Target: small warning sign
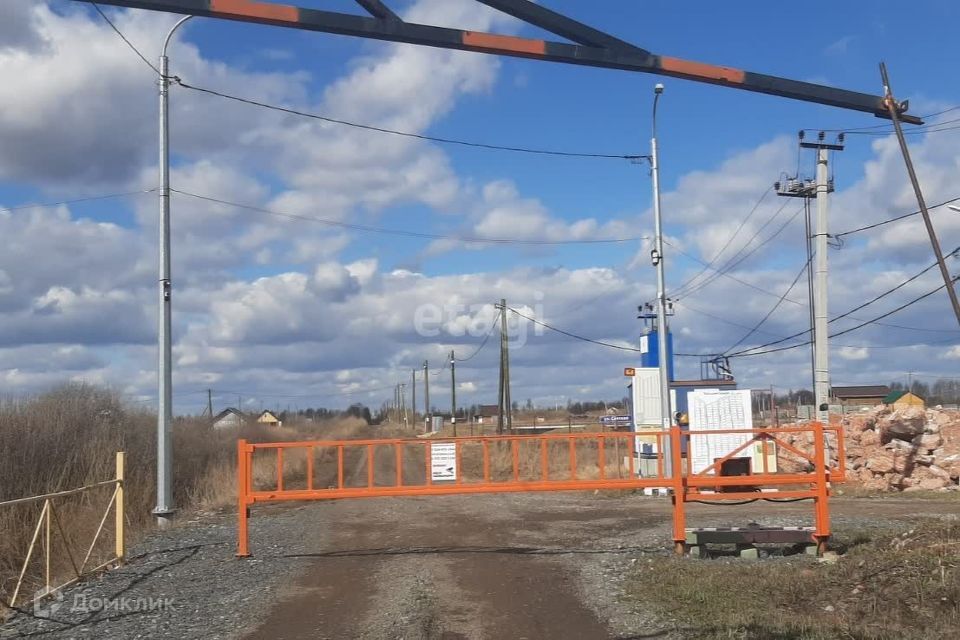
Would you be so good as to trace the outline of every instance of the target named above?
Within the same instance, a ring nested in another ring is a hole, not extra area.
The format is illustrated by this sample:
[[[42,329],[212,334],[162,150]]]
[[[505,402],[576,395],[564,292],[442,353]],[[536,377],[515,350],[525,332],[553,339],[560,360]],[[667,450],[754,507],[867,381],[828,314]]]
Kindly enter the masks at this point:
[[[437,442],[431,444],[431,477],[433,481],[449,481],[456,480],[457,475],[456,446],[454,442]]]

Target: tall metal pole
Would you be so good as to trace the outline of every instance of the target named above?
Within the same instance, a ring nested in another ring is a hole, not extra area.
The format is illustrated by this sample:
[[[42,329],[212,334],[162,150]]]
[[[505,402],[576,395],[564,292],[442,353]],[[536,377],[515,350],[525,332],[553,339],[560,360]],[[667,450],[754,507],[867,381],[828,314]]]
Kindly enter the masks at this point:
[[[817,147],[816,194],[817,211],[815,229],[814,252],[814,390],[817,420],[825,425],[829,424],[828,406],[830,389],[829,364],[828,311],[828,216],[829,178],[828,165],[829,149],[823,145]]]
[[[415,380],[416,373],[416,369],[411,370],[411,379],[412,401],[412,419],[411,424],[416,424],[416,378]]]
[[[158,374],[157,476],[157,498],[155,507],[152,512],[156,517],[158,526],[163,527],[169,524],[169,519],[175,511],[173,500],[172,481],[173,454],[172,443],[172,358],[171,335],[171,295],[172,291],[170,249],[169,104],[169,79],[167,49],[174,32],[193,16],[186,16],[177,22],[169,32],[164,42],[159,60],[159,93],[160,101],[159,118],[160,211],[159,228],[160,232],[159,253]]]
[[[429,394],[429,373],[428,362],[426,359],[423,364],[424,386],[424,395],[425,407],[424,411],[426,419],[426,432],[432,432],[432,424],[430,403]]]
[[[960,325],[960,303],[954,285],[954,280],[946,266],[944,258],[912,161],[900,121],[900,106],[893,97],[885,63],[880,63],[880,69],[885,95],[885,103],[890,115],[908,173],[940,271],[957,320]]]
[[[506,327],[506,303],[505,299],[501,299],[499,307],[500,311],[500,365],[499,378],[498,401],[498,434],[502,434],[505,422],[504,402],[505,402],[505,365],[507,338]]]
[[[455,363],[456,363],[454,350],[451,350],[450,355],[451,383],[451,421],[453,428],[453,435],[457,437],[456,399]]]
[[[651,255],[652,262],[657,274],[657,307],[659,383],[661,400],[661,427],[666,432],[671,428],[671,405],[669,393],[669,376],[667,343],[668,337],[665,278],[665,269],[663,253],[663,237],[659,175],[659,164],[656,125],[657,104],[664,88],[662,84],[656,84],[653,108],[651,150],[651,171],[652,175],[655,225],[655,247]],[[663,437],[665,469],[667,475],[671,475],[673,471],[670,464],[669,439]]]

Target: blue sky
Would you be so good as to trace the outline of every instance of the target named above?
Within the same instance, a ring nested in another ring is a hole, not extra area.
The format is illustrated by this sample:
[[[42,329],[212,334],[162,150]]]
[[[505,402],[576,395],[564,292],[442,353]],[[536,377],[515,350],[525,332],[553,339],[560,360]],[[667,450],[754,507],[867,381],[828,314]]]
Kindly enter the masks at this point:
[[[585,336],[635,345],[638,328],[632,309],[652,296],[654,277],[643,242],[555,247],[442,245],[422,239],[343,231],[175,196],[173,216],[178,389],[185,395],[208,386],[264,398],[298,394],[327,405],[348,398],[380,403],[375,389],[409,377],[409,368],[454,348],[470,353],[482,337],[454,328],[479,325],[490,311],[482,307],[503,296],[532,311],[540,294],[543,319]],[[710,262],[779,173],[796,170],[796,130],[881,125],[870,115],[650,75],[408,47],[284,29],[195,18],[171,46],[171,70],[189,83],[331,116],[435,136],[559,150],[639,154],[649,151],[652,86],[665,83],[659,118],[666,228],[673,247]],[[551,158],[430,144],[327,126],[173,88],[174,188],[285,213],[430,234],[577,240],[648,236],[652,231],[648,167],[620,160]],[[14,0],[0,30],[0,73],[6,75],[8,113],[0,118],[0,208],[156,187],[156,100],[153,74],[86,5],[65,0]],[[0,274],[11,282],[0,307],[0,328],[8,326],[0,352],[0,393],[30,393],[67,378],[103,382],[147,403],[153,393],[153,294],[156,197],[146,194],[45,209],[16,209],[4,223],[25,256],[56,250],[42,270],[0,261]],[[912,114],[926,114],[960,104],[955,76],[957,4],[945,1],[919,2],[908,12],[888,1],[873,4],[870,13],[852,3],[813,2],[791,13],[767,3],[579,2],[555,0],[549,6],[657,53],[879,94],[878,61],[887,61],[898,98],[910,98]],[[680,306],[673,324],[680,352],[721,352],[766,314],[801,266],[802,226],[798,219],[731,274],[755,289],[724,276],[682,301],[725,322]],[[943,292],[889,320],[913,329],[874,326],[845,336],[834,358],[834,382],[885,382],[910,370],[954,376],[960,352]],[[633,355],[547,335],[531,337],[514,359],[517,398],[620,397],[619,367],[633,363]],[[915,209],[901,161],[889,136],[850,136],[837,161],[832,229],[851,228]],[[830,253],[836,279],[830,307],[840,313],[908,278],[933,260],[919,218],[849,238],[845,249]],[[930,202],[957,196],[958,133],[947,131],[911,137]],[[539,37],[542,33],[466,2],[393,2],[393,8],[423,21]],[[734,369],[744,385],[802,387],[808,378],[805,349],[744,361]],[[173,17],[149,12],[107,9],[120,28],[152,61]],[[784,222],[796,207],[768,196],[719,259],[719,264]],[[755,345],[805,328],[804,282],[745,345]],[[463,399],[486,403],[496,390],[494,348],[465,367]],[[475,307],[455,312],[439,336],[427,338],[415,327],[417,310],[428,304]],[[871,318],[937,285],[932,275],[858,315]],[[674,288],[701,270],[698,263],[668,250],[669,281]],[[934,216],[948,251],[960,242],[958,216],[939,209]],[[302,3],[306,6],[360,12],[344,1]],[[80,365],[70,369],[50,353],[66,348]],[[79,232],[88,242],[73,255],[69,248]],[[803,154],[800,168],[810,174],[813,159]],[[29,231],[48,224],[47,237]]]

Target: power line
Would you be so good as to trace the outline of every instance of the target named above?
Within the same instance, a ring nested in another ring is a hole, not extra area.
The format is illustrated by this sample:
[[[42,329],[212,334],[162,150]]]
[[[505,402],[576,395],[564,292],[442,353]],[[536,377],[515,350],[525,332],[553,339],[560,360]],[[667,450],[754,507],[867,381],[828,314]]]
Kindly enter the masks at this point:
[[[521,317],[527,320],[550,330],[567,336],[582,341],[625,351],[636,352],[641,352],[638,348],[627,347],[593,339],[578,335],[552,326],[548,324],[530,317],[510,307],[507,307],[508,310]]]
[[[185,83],[175,76],[173,80],[183,88],[254,106],[307,118],[368,131],[445,144],[491,150],[540,155],[581,158],[631,160],[645,159],[650,156],[637,154],[612,154],[581,152],[572,152],[524,147],[500,145],[433,136],[395,130],[376,126],[357,123],[267,103]]]
[[[876,228],[881,226],[899,221],[919,214],[922,212],[919,210],[904,214],[882,221],[846,231],[838,234],[833,234],[834,239],[860,232]],[[935,209],[960,200],[960,195],[934,205],[929,206],[928,210]]]
[[[95,2],[91,2],[91,4],[103,19],[112,29],[143,62],[149,67],[159,76],[161,75],[159,69],[150,62],[126,37]]]
[[[805,273],[810,262],[808,259],[803,265],[790,285],[764,317],[739,340],[725,351],[723,355],[727,354],[745,341],[759,329],[780,306],[799,281],[800,277]]]
[[[886,297],[921,277],[939,264],[935,262],[894,287],[855,307],[829,320],[830,323],[849,317],[854,313]],[[756,349],[762,349],[779,344],[809,334],[811,329],[807,329],[789,336],[729,355],[734,356],[742,355]],[[942,330],[911,327],[886,323],[877,323],[886,326],[904,329],[922,331],[955,333],[957,330]],[[795,345],[791,348],[804,345]],[[959,246],[954,252],[960,250]],[[853,345],[841,345],[845,346],[855,346]],[[718,319],[723,319],[712,316]]]
[[[555,245],[611,244],[640,241],[647,237],[567,240],[501,238],[492,238],[464,235],[446,235],[377,227],[276,211],[253,205],[239,203],[171,188],[171,191],[182,195],[215,203],[275,216],[304,221],[361,232],[436,240],[450,240],[468,243],[485,244]]]
[[[37,208],[47,208],[93,201],[112,199],[155,192],[157,188],[151,189],[109,194],[52,202],[22,205],[0,208],[0,212],[11,212],[21,210]]]
[[[833,338],[850,333],[871,324],[878,324],[878,321],[890,316],[919,302],[935,294],[947,285],[940,285],[940,286],[896,308],[867,321],[850,328],[832,334],[828,337]],[[741,352],[737,354],[729,354],[728,357],[745,357],[763,355],[789,350],[809,345],[813,342],[809,340],[802,343],[764,351],[746,352]],[[958,278],[953,278],[954,283]]]
[[[499,314],[497,314],[491,326],[480,345],[477,348],[471,355],[465,358],[455,358],[455,362],[465,362],[470,360],[477,355],[478,355],[487,343],[494,330],[499,323]]]
[[[764,191],[748,213],[742,220],[723,246],[708,263],[704,265],[702,270],[680,285],[674,295],[678,296],[683,295],[682,291],[691,283],[698,278],[717,261],[730,245],[746,224],[751,218],[772,190],[772,186],[768,186],[768,188]]]

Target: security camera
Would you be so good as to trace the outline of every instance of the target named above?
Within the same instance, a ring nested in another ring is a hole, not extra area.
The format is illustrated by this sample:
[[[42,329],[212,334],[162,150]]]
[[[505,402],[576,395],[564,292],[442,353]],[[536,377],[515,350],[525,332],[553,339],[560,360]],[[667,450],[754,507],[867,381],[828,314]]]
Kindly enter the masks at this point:
[[[664,90],[664,85],[661,83],[657,83],[655,86],[655,93],[658,94],[662,94]]]

